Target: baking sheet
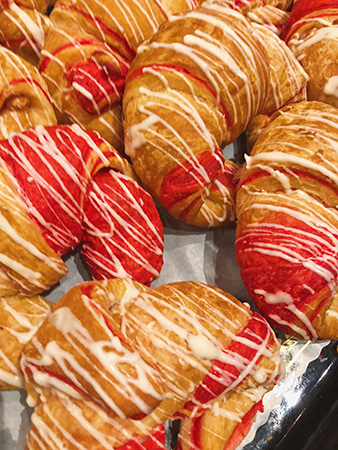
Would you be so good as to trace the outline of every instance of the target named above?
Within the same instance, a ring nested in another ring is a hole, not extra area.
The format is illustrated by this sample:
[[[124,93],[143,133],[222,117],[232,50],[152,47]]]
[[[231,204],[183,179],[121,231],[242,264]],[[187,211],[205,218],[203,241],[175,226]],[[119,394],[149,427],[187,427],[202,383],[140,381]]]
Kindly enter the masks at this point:
[[[240,278],[239,268],[236,261],[234,251],[235,229],[219,229],[211,230],[201,229],[181,223],[170,217],[164,212],[160,211],[164,226],[165,243],[164,264],[160,277],[153,283],[152,287],[174,281],[186,281],[195,280],[219,287],[243,301],[252,303]],[[292,339],[286,341],[282,348],[282,353],[287,365],[287,375],[283,382],[272,391],[266,395],[264,401],[266,411],[262,414],[258,414],[255,425],[239,449],[251,450],[256,449],[264,450],[265,446],[258,440],[261,439],[268,444],[267,438],[274,435],[282,420],[297,406],[300,396],[311,396],[311,386],[305,383],[300,389],[299,384],[306,374],[311,361],[317,361],[324,348],[328,346],[329,342],[309,343]],[[26,435],[29,429],[32,410],[25,405],[25,393],[15,391],[0,393],[0,450],[24,450]],[[50,300],[55,302],[74,285],[90,279],[90,275],[84,265],[79,253],[75,251],[64,259],[70,272],[45,296]],[[313,383],[319,381],[334,359],[333,354],[331,360],[315,371]],[[262,435],[263,425],[263,438],[259,437],[259,431]],[[236,146],[228,151],[236,151]],[[279,406],[283,398],[284,406]]]

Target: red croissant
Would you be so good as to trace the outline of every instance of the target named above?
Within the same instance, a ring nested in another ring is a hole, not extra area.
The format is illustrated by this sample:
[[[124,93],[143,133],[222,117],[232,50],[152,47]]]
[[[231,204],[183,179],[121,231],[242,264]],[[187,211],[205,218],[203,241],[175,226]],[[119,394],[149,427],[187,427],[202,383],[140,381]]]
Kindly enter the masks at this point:
[[[318,102],[302,102],[285,107],[273,116],[270,124],[264,129],[247,160],[247,166],[242,178],[237,197],[238,222],[236,240],[236,256],[241,269],[241,275],[249,293],[261,312],[276,326],[291,334],[309,339],[337,339],[338,308],[336,292],[338,273],[338,219],[336,208],[338,204],[337,141],[337,109]]]
[[[12,134],[9,139],[0,142],[0,157],[10,171],[18,192],[25,203],[30,216],[40,228],[48,245],[58,253],[63,254],[77,246],[84,236],[84,253],[96,276],[132,276],[149,283],[158,275],[162,262],[163,240],[162,235],[162,226],[155,207],[149,195],[135,182],[122,174],[134,176],[130,165],[96,133],[82,130],[79,126],[38,127],[24,133]],[[117,170],[121,174],[113,173],[101,174],[100,169]],[[112,191],[119,197],[119,204],[114,203]],[[107,194],[111,196],[109,202],[105,202]],[[118,225],[124,223],[122,233]],[[123,204],[127,205],[121,210]]]

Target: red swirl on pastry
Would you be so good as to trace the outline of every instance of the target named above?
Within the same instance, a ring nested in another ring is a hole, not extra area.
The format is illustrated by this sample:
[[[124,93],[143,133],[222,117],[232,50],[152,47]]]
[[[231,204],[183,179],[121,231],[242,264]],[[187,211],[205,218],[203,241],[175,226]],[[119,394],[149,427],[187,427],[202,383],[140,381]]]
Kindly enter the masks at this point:
[[[252,369],[261,359],[266,351],[273,343],[274,338],[271,329],[266,321],[259,315],[254,313],[251,319],[244,329],[227,348],[222,350],[221,358],[214,361],[212,367],[200,386],[196,390],[191,402],[194,404],[201,406],[205,405],[226,392],[233,389],[250,373]],[[240,358],[241,363],[237,366],[232,363],[227,362],[235,358],[237,354]]]
[[[78,61],[71,65],[67,73],[68,88],[72,91],[73,98],[90,114],[101,114],[115,104],[121,101],[124,86],[125,74],[116,72],[115,67],[108,63],[103,65],[98,63],[93,58],[83,61]]]
[[[0,141],[0,156],[10,169],[17,188],[28,209],[30,216],[40,227],[49,246],[59,253],[64,254],[69,250],[74,248],[83,240],[82,252],[92,271],[94,277],[101,279],[115,277],[130,277],[148,284],[159,275],[162,264],[163,243],[162,226],[157,210],[150,196],[133,180],[122,173],[134,174],[126,161],[95,132],[84,131],[79,126],[72,126],[38,127],[24,133],[13,134],[9,140]],[[104,167],[115,169],[108,172],[100,172]]]
[[[90,268],[95,279],[100,279],[116,277],[130,277],[145,284],[150,284],[153,279],[158,277],[160,269],[163,264],[162,257],[163,250],[162,227],[158,213],[150,196],[134,180],[111,170],[107,172],[99,172],[93,179],[88,189],[84,207],[84,218],[83,223],[84,235],[82,241],[82,252]]]

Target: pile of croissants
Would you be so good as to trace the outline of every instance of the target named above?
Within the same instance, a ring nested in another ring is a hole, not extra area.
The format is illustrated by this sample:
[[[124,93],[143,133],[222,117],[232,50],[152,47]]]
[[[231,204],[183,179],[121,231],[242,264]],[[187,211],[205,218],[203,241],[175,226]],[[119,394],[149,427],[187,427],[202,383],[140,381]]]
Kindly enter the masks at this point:
[[[263,407],[263,396],[283,378],[284,365],[272,326],[303,340],[338,339],[338,4],[338,0],[4,0],[0,8],[0,390],[26,389],[28,405],[35,408],[25,450],[164,450],[168,448],[168,424],[179,421],[178,450],[236,450]],[[236,225],[235,251],[244,284],[260,314],[222,290],[196,281],[170,283],[151,289],[150,285],[160,274],[165,250],[162,224],[157,206],[179,221],[206,228]],[[75,286],[55,304],[41,296],[60,281],[68,270],[62,258],[78,247],[94,280]],[[243,165],[225,158],[223,149],[245,133],[247,152]]]

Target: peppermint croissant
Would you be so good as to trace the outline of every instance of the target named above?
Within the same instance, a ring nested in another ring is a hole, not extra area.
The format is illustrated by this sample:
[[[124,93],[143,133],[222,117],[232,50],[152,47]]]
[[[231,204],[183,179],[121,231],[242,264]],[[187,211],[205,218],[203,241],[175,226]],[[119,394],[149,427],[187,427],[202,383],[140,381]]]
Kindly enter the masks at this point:
[[[267,322],[231,296],[216,288],[195,282],[170,283],[152,290],[135,282],[117,279],[101,282],[84,283],[72,289],[61,299],[24,350],[21,363],[25,376],[29,402],[36,407],[32,419],[33,425],[28,436],[27,449],[49,449],[56,440],[61,448],[73,449],[74,442],[93,447],[105,441],[110,448],[124,450],[137,448],[154,449],[165,448],[164,421],[172,417],[189,417],[192,412],[208,410],[219,396],[232,395],[236,392],[253,397],[259,390],[270,389],[282,375],[283,364],[278,352],[279,344]],[[238,408],[248,408],[245,403]]]
[[[216,3],[205,3],[202,7],[186,14],[174,16],[162,26],[152,39],[140,47],[129,72],[123,101],[125,133],[125,148],[142,183],[158,202],[173,216],[186,222],[201,226],[217,226],[234,221],[234,177],[237,167],[233,162],[224,160],[221,147],[235,140],[251,120],[263,108],[268,91],[269,71],[266,51],[256,33],[247,20],[239,13]]]
[[[302,102],[287,106],[273,116],[270,123],[261,134],[247,160],[247,165],[241,181],[237,196],[237,210],[238,222],[236,240],[236,256],[241,269],[242,279],[256,305],[272,324],[293,335],[307,339],[338,339],[338,308],[336,292],[336,282],[338,274],[337,243],[338,234],[337,195],[337,132],[338,114],[335,108],[319,102]]]
[[[50,252],[62,255],[75,248],[83,241],[82,251],[92,270],[95,277],[100,279],[114,276],[134,278],[148,284],[158,276],[162,265],[163,241],[162,225],[155,207],[149,195],[131,178],[135,176],[130,164],[96,133],[83,130],[76,125],[71,126],[37,127],[24,133],[12,134],[8,140],[0,142],[0,160],[4,165],[29,215],[27,230],[29,236],[31,224],[39,227],[42,233],[41,239]],[[7,251],[13,251],[14,255],[21,255],[14,246]],[[13,238],[9,231],[2,244]],[[12,268],[8,263],[5,270]]]

